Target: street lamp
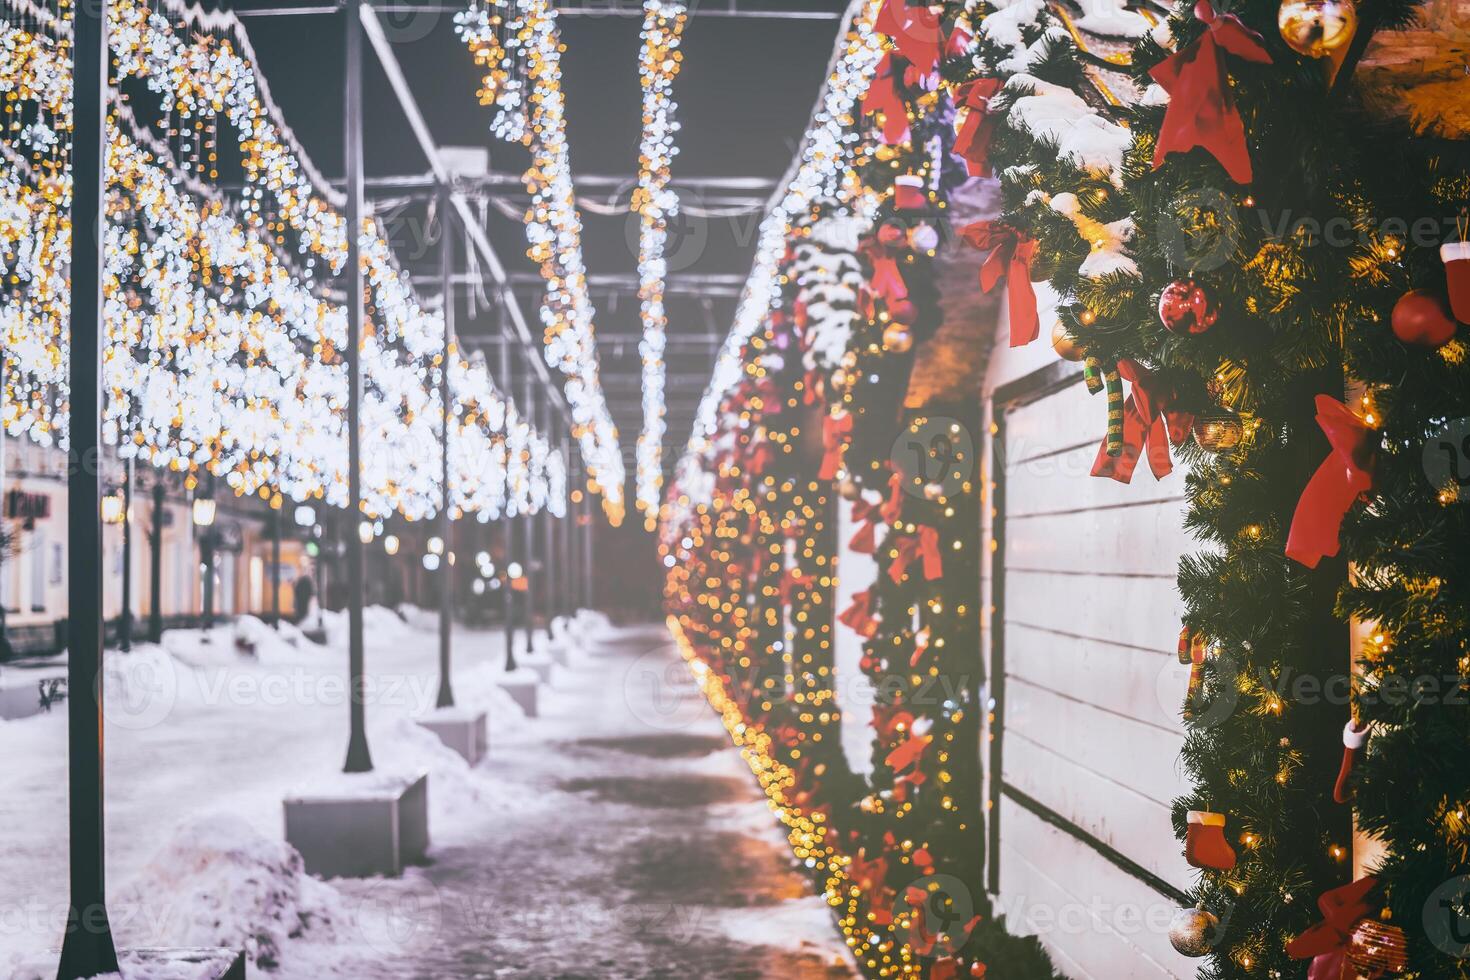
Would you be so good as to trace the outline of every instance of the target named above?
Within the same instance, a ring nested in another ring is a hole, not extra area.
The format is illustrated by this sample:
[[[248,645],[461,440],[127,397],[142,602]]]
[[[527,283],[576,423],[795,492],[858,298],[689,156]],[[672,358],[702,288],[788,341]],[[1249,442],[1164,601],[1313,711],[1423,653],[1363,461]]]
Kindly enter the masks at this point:
[[[214,598],[215,533],[213,527],[216,517],[217,503],[210,492],[194,498],[191,509],[193,525],[199,529],[203,593],[202,599],[203,611],[203,629],[208,630],[214,626]]]
[[[126,514],[124,498],[120,488],[114,488],[101,498],[101,518],[104,523],[112,525],[122,524]]]

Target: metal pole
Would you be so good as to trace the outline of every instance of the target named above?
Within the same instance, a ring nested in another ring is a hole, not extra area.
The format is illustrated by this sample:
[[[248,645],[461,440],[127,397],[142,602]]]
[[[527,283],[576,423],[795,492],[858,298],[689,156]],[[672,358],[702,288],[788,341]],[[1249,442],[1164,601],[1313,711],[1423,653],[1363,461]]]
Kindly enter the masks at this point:
[[[276,506],[272,511],[271,531],[272,535],[272,571],[271,580],[272,584],[271,609],[272,623],[278,629],[281,624],[281,605],[280,596],[281,576],[280,571],[283,516],[281,506]]]
[[[523,622],[525,637],[525,650],[528,656],[533,653],[536,610],[536,596],[540,583],[540,573],[533,567],[536,561],[535,516],[527,512],[521,516],[521,540],[523,556],[522,566],[527,582],[527,588],[523,598]],[[541,429],[533,376],[528,369],[523,373],[521,403],[532,426]],[[529,360],[531,353],[525,352]]]
[[[445,554],[440,566],[439,664],[440,678],[437,706],[441,708],[454,706],[451,671],[451,637],[454,575],[449,558],[453,548],[453,530],[449,456],[450,452],[450,420],[453,409],[449,381],[450,360],[453,352],[454,298],[450,281],[453,270],[453,246],[449,222],[450,202],[448,192],[443,191],[440,200],[440,267],[443,302],[444,336],[443,356],[439,376],[439,397],[442,411],[441,426],[441,492],[440,525]]]
[[[594,557],[595,559],[594,539],[597,522],[591,492],[584,492],[583,505],[586,522],[583,529],[582,544],[583,600],[585,608],[595,608]]]
[[[70,464],[68,478],[68,760],[70,859],[70,904],[58,971],[58,980],[71,980],[119,971],[106,905],[102,703],[103,607],[103,540],[100,510],[100,433],[103,403],[101,379],[104,158],[108,55],[106,36],[107,3],[103,0],[74,5],[73,50],[73,105],[70,360]]]
[[[517,615],[519,606],[509,571],[511,565],[519,561],[516,529],[518,521],[507,513],[502,520],[505,538],[505,564],[507,571],[503,592],[504,626],[506,651],[505,668],[507,672],[514,671],[517,667],[514,653]],[[513,368],[510,349],[511,338],[503,331],[499,341],[499,374],[503,392],[508,396],[513,389]],[[504,313],[504,304],[502,300],[496,304],[497,313]],[[507,505],[509,501],[510,492],[507,484]],[[503,317],[500,326],[504,326]]]
[[[155,475],[152,490],[152,515],[149,533],[150,551],[150,589],[148,638],[151,643],[160,643],[162,634],[161,589],[161,557],[165,507],[165,490],[161,476]]]
[[[132,629],[132,545],[131,508],[133,485],[135,474],[134,459],[130,457],[125,463],[124,485],[122,491],[122,597],[121,601],[122,607],[119,628],[119,649],[125,652],[131,651]]]
[[[558,586],[558,578],[561,573],[560,563],[557,559],[555,545],[555,522],[548,500],[541,513],[543,573],[544,580],[543,599],[548,642],[550,637],[551,622],[559,612],[560,590]],[[544,431],[548,442],[548,454],[560,451],[559,426],[544,391],[540,401],[542,418],[546,427]]]
[[[215,535],[213,524],[201,528],[199,537],[201,552],[202,578],[202,625],[205,630],[211,629],[214,624]],[[208,479],[209,499],[213,500],[213,476]]]
[[[348,380],[348,494],[346,547],[349,674],[351,683],[349,744],[344,769],[350,773],[371,771],[373,767],[365,732],[365,711],[363,593],[364,589],[363,546],[356,523],[362,520],[360,410],[362,383],[360,359],[366,283],[361,264],[358,238],[362,224],[364,199],[361,0],[346,0],[344,7],[346,62],[344,129],[346,191],[348,326],[346,361]]]

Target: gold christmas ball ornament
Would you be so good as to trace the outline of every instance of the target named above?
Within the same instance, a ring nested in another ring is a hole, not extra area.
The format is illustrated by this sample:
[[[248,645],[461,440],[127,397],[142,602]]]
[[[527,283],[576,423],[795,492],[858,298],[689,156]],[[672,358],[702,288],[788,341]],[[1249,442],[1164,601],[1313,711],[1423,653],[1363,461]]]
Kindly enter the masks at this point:
[[[1313,58],[1324,58],[1345,49],[1355,34],[1357,22],[1356,8],[1352,0],[1284,0],[1278,11],[1278,26],[1282,38],[1288,46],[1301,55]]]
[[[1219,922],[1215,915],[1202,908],[1183,908],[1175,914],[1169,926],[1169,939],[1174,948],[1182,955],[1192,957],[1202,957],[1208,955],[1213,949],[1218,937]]]
[[[883,334],[883,344],[885,349],[892,353],[902,354],[907,352],[913,347],[913,338],[912,333],[906,325],[896,322],[891,322],[885,328]]]
[[[1244,435],[1244,427],[1239,417],[1231,413],[1212,413],[1195,417],[1192,428],[1196,441],[1204,449],[1213,453],[1227,452],[1240,444]]]
[[[1084,359],[1086,353],[1084,347],[1069,335],[1064,323],[1058,318],[1054,324],[1051,336],[1052,345],[1058,356],[1064,360],[1072,362],[1078,362]]]
[[[849,383],[849,373],[840,367],[832,372],[831,377],[832,386],[838,390],[846,388]]]
[[[837,489],[840,496],[844,499],[850,501],[855,501],[861,498],[862,491],[860,485],[849,475],[844,474],[840,479],[837,485]]]
[[[1403,973],[1407,968],[1407,940],[1404,931],[1396,926],[1373,919],[1364,919],[1357,924],[1351,936],[1347,953],[1348,962],[1361,976],[1375,977]]]

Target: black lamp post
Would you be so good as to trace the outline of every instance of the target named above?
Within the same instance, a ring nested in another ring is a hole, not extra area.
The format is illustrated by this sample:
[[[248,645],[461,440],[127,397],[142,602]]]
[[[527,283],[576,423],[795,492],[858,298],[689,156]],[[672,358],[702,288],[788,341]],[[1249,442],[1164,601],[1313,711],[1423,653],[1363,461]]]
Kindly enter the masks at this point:
[[[152,487],[152,515],[148,536],[150,548],[150,568],[149,577],[150,585],[148,638],[151,643],[161,643],[162,631],[161,592],[161,562],[162,542],[165,519],[165,488],[161,478],[155,474]]]
[[[214,626],[214,607],[215,597],[214,588],[216,537],[214,526],[217,504],[213,496],[211,477],[208,490],[203,494],[195,497],[192,504],[192,520],[199,533],[202,577],[202,626],[206,631]]]
[[[102,408],[102,292],[107,75],[107,2],[77,3],[73,9],[73,124],[70,277],[70,457],[68,471],[68,675],[69,905],[57,980],[71,980],[118,972],[118,962],[106,907],[101,666],[103,649],[102,588],[103,547],[99,474]]]

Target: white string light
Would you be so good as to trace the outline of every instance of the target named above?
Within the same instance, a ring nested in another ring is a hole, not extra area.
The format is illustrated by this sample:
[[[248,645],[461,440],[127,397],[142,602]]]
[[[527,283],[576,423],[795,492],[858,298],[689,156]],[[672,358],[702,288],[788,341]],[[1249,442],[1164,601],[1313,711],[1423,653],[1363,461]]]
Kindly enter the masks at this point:
[[[667,321],[664,290],[667,271],[666,249],[669,222],[677,216],[678,196],[668,188],[673,157],[678,153],[674,135],[679,129],[671,90],[683,58],[678,49],[687,17],[684,4],[675,0],[645,0],[639,64],[643,127],[639,150],[638,185],[631,204],[640,216],[638,269],[640,306],[643,334],[641,342],[643,427],[637,444],[636,498],[650,532],[655,526],[663,481],[662,446],[665,434],[665,353]]]
[[[561,45],[555,9],[548,0],[500,0],[485,7],[477,3],[455,16],[456,30],[486,71],[480,92],[481,102],[498,108],[492,127],[495,134],[527,144],[533,159],[524,177],[532,198],[524,216],[529,257],[539,265],[546,288],[539,312],[544,331],[544,357],[565,376],[565,394],[573,415],[573,436],[579,440],[591,488],[602,494],[605,512],[612,524],[620,524],[625,512],[623,488],[626,476],[618,439],[600,384],[591,305],[581,243],[582,226],[573,191],[560,68]]]
[[[882,36],[872,29],[882,0],[855,0],[848,12],[848,23],[803,142],[776,200],[760,225],[755,260],[736,312],[732,329],[719,353],[710,382],[701,401],[685,461],[704,451],[717,424],[716,416],[720,399],[743,375],[742,349],[759,328],[780,298],[778,270],[793,223],[817,200],[826,196],[851,201],[857,192],[857,181],[850,168],[851,152],[859,137],[853,126],[855,104],[865,93],[883,52]]]
[[[244,56],[249,42],[229,15],[206,15],[171,4],[179,19],[199,29],[187,44],[174,35],[169,20],[127,0],[114,0],[112,39],[118,73],[144,78],[169,112],[200,127],[223,114],[238,131],[248,184],[240,215],[196,174],[214,170],[213,144],[186,133],[196,161],[181,163],[113,94],[107,153],[109,199],[104,296],[108,346],[104,358],[104,435],[122,454],[181,471],[208,470],[240,493],[345,504],[345,310],[317,296],[310,271],[314,256],[336,269],[345,262],[344,224],[333,206],[333,194],[302,153]],[[7,361],[5,402],[0,420],[10,433],[64,445],[66,282],[63,262],[69,247],[69,24],[22,0],[4,0],[23,26],[0,21],[0,90],[10,94],[5,112],[32,114],[20,137],[0,142],[7,165],[0,179],[0,242],[11,283],[0,300],[0,330]],[[444,342],[443,315],[421,309],[375,222],[367,219],[360,236],[376,329],[363,340],[362,360],[371,383],[362,403],[364,507],[370,515],[429,516],[441,499],[432,452],[442,414],[434,390]],[[469,365],[455,353],[451,370],[454,427],[470,451],[451,458],[455,507],[499,511],[506,487],[493,466],[481,466],[499,441],[540,439],[515,415],[481,366]],[[304,269],[289,269],[260,207],[268,191],[276,218],[298,231]],[[527,494],[546,501],[551,478],[544,471],[529,478]]]

